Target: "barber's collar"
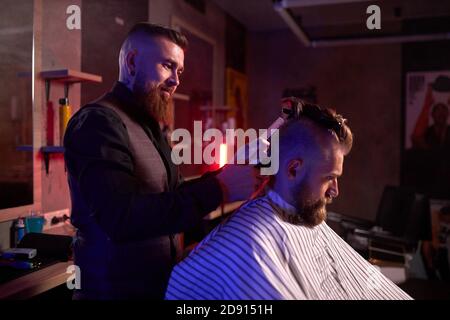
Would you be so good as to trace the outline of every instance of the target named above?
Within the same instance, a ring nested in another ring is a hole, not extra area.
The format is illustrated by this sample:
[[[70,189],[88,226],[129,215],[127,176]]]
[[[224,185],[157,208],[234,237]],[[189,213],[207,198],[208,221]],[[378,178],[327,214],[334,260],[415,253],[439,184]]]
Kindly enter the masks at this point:
[[[297,214],[297,212],[296,208],[284,200],[278,193],[271,189],[267,192],[267,196],[272,203],[274,204],[282,210],[289,214]]]
[[[129,109],[134,112],[141,108],[137,108],[137,103],[132,92],[126,85],[119,81],[117,81],[114,85],[111,91],[112,94],[120,101],[122,105],[127,106],[127,109]]]

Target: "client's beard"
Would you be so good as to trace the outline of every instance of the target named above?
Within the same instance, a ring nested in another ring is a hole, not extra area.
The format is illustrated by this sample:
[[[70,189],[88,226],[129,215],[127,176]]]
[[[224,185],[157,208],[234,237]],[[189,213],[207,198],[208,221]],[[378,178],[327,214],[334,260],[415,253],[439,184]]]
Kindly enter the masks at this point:
[[[166,124],[170,123],[171,119],[171,108],[169,107],[172,100],[171,98],[167,99],[162,97],[160,88],[146,85],[137,79],[133,88],[133,92],[137,103],[140,108],[142,108],[141,112],[142,111],[149,115],[159,122]]]
[[[325,220],[327,216],[326,205],[331,203],[333,200],[325,198],[320,198],[316,200],[308,199],[309,195],[309,189],[306,183],[300,183],[293,191],[293,195],[296,200],[295,206],[297,210],[297,214],[287,213],[283,212],[280,215],[283,220],[292,224],[299,225],[304,225],[309,227],[313,227],[321,223]]]

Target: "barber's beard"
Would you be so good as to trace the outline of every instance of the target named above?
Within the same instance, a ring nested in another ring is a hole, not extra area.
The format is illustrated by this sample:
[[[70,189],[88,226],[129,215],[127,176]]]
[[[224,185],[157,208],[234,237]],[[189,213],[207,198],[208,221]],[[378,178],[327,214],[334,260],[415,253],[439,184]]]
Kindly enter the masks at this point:
[[[139,79],[138,78],[133,88],[133,92],[135,96],[136,101],[139,107],[142,108],[145,113],[152,117],[159,122],[165,124],[169,124],[171,120],[171,109],[170,107],[172,102],[172,98],[167,98],[162,94],[160,86],[157,87],[143,83]]]
[[[304,225],[309,227],[313,227],[320,224],[325,220],[327,216],[326,205],[331,203],[333,201],[324,197],[317,199],[311,199],[310,193],[310,189],[307,182],[301,182],[297,187],[293,189],[293,197],[296,201],[295,206],[297,210],[297,214],[287,213],[282,213],[282,219],[292,224],[300,225]]]

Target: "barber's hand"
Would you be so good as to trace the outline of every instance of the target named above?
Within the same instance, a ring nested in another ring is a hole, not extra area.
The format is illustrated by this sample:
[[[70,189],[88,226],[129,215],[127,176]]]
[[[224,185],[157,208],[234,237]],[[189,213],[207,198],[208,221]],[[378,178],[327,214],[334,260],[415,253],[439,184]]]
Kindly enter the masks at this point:
[[[250,165],[240,165],[228,164],[223,167],[221,172],[216,176],[220,182],[224,191],[224,202],[227,203],[249,199],[255,190],[255,186],[257,186],[258,182],[256,175],[254,173],[254,167]]]

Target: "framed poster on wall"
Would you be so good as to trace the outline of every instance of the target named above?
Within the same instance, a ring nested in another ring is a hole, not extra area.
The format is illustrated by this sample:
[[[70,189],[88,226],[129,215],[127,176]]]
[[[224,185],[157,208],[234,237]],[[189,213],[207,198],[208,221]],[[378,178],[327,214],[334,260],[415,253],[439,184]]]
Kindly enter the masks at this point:
[[[402,170],[404,184],[415,186],[418,191],[428,194],[431,198],[450,198],[450,190],[449,186],[450,176],[450,128],[449,124],[450,84],[450,70],[441,70],[443,71],[411,72],[406,74],[404,137],[404,154]]]
[[[231,108],[229,116],[235,118],[235,128],[239,128],[246,129],[247,127],[248,94],[248,89],[247,76],[242,73],[230,68],[226,68],[226,105]]]
[[[445,144],[445,127],[448,126],[448,111],[450,100],[450,70],[445,71],[421,72],[413,72],[407,73],[406,78],[407,83],[406,88],[406,105],[405,138],[404,144],[406,149],[413,148],[421,148],[423,149],[430,148],[434,138],[440,141],[435,141],[436,144]],[[432,134],[432,130],[437,130],[436,134]],[[426,136],[428,131],[428,138]]]

